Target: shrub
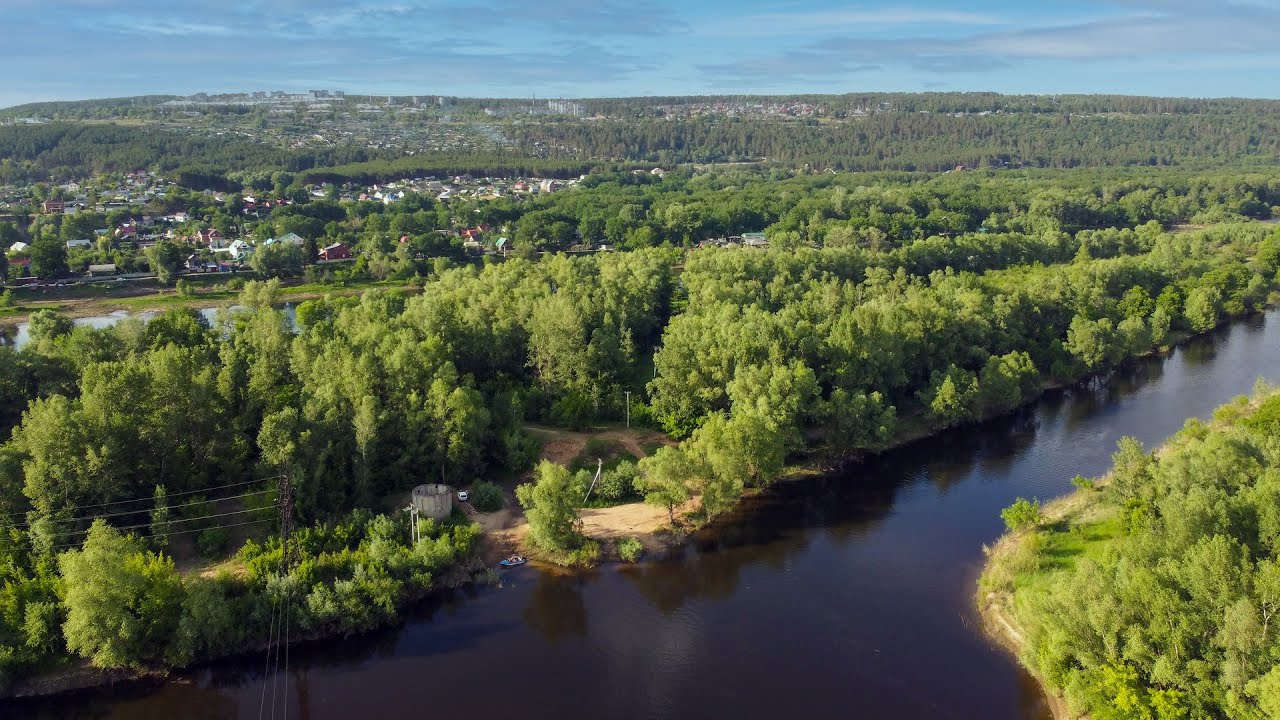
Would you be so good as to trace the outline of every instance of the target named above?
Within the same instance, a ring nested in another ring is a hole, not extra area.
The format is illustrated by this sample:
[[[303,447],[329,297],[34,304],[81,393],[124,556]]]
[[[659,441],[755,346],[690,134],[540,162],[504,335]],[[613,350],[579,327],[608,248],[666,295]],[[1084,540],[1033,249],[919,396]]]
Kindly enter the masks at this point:
[[[635,480],[637,476],[637,467],[635,463],[623,460],[613,469],[604,472],[597,488],[599,497],[604,500],[617,502],[635,496]]]
[[[485,481],[478,481],[472,485],[470,496],[473,505],[479,512],[492,512],[502,509],[504,502],[501,489],[496,483]]]
[[[617,541],[616,548],[620,558],[624,561],[629,563],[633,563],[637,562],[643,553],[644,549],[643,545],[637,538],[631,537],[627,537]]]
[[[599,543],[594,541],[586,540],[581,546],[565,555],[560,561],[564,566],[571,567],[592,567],[598,562],[601,552]]]
[[[1036,527],[1042,522],[1041,503],[1037,500],[1029,501],[1024,498],[1017,498],[1013,504],[1001,511],[1001,516],[1010,532],[1017,532],[1024,529]]]
[[[1096,484],[1094,480],[1077,474],[1071,481],[1072,485],[1078,489],[1083,490],[1093,490],[1096,488]]]
[[[200,552],[207,557],[212,558],[220,556],[225,550],[230,540],[230,532],[225,528],[211,528],[200,532],[197,536],[196,544]]]

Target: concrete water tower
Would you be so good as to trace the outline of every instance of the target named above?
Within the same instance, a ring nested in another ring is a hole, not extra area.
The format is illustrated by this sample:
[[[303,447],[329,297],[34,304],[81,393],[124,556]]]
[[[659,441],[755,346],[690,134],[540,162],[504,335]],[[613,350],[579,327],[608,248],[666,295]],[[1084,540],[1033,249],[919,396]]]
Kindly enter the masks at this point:
[[[443,520],[451,514],[453,495],[449,486],[441,484],[423,484],[414,488],[411,497],[412,504],[422,516],[438,520]]]

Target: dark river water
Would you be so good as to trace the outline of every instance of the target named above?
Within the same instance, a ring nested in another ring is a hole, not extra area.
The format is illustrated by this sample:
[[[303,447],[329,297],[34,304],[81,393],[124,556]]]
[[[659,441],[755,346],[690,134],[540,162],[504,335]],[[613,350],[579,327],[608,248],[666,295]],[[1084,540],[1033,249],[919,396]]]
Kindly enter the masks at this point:
[[[971,602],[984,546],[1002,533],[999,511],[1018,496],[1050,498],[1070,491],[1070,477],[1103,473],[1118,439],[1128,434],[1157,445],[1192,416],[1204,417],[1232,396],[1248,392],[1258,377],[1279,378],[1280,316],[1273,312],[1190,343],[1166,358],[1142,361],[1091,387],[1055,392],[1014,416],[930,438],[891,452],[838,476],[786,484],[755,501],[671,560],[581,574],[550,574],[528,567],[505,573],[501,585],[456,593],[417,609],[402,626],[354,639],[293,648],[286,679],[289,718],[518,717],[594,718],[793,717],[1040,719],[1049,716],[1038,688],[1014,661],[982,638]],[[263,695],[263,659],[257,657],[216,664],[153,686],[112,689],[17,707],[20,716],[38,718],[257,718]]]

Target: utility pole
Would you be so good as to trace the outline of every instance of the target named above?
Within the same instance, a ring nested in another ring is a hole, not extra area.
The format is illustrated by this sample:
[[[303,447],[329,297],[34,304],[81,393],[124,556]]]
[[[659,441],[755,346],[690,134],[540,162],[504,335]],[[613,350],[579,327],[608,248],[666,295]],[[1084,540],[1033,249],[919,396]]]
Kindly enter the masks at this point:
[[[626,396],[626,426],[629,430],[630,425],[629,422],[630,400],[631,391],[628,390],[624,392]]]
[[[281,531],[282,557],[282,577],[286,574],[289,568],[289,543],[293,518],[294,505],[290,478],[287,473],[281,477],[279,492],[282,518]]]
[[[595,486],[601,477],[603,465],[603,460],[598,457],[598,469],[584,498],[584,505],[588,500]]]
[[[419,519],[419,510],[412,504],[405,509],[409,512],[411,527],[411,545],[415,547],[420,538]]]

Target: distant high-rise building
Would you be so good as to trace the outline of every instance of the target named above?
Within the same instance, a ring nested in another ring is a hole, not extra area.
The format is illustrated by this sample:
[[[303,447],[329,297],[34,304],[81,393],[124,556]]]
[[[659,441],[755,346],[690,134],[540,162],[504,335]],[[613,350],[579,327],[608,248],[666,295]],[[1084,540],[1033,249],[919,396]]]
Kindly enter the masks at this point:
[[[579,103],[565,100],[547,100],[547,108],[551,113],[567,115],[574,117],[583,117],[584,111],[582,107]]]
[[[333,97],[337,99],[345,99],[345,91],[335,90],[333,93]]]

